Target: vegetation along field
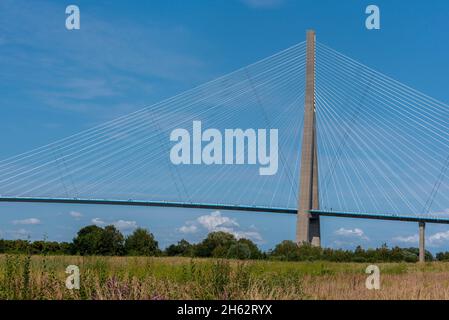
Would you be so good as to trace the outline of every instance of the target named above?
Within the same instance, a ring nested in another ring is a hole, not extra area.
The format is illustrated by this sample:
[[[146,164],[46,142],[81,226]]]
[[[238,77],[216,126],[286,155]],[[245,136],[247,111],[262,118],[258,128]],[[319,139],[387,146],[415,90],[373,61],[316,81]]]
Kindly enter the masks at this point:
[[[233,235],[222,232],[213,232],[200,242],[193,244],[183,240],[162,250],[153,235],[146,229],[137,229],[126,237],[111,225],[106,227],[86,226],[79,231],[71,243],[62,243],[46,241],[0,240],[0,299],[151,299],[155,300],[170,299],[449,299],[449,262],[449,253],[439,253],[434,257],[430,252],[426,253],[426,264],[416,264],[418,250],[414,248],[389,248],[385,245],[380,248],[366,250],[358,247],[355,251],[312,247],[307,245],[297,246],[293,241],[282,241],[271,250],[263,252],[249,239],[236,239]],[[368,290],[365,285],[368,275],[364,270],[373,263],[380,268],[380,290]],[[66,268],[71,265],[78,266],[80,273],[80,289],[67,289],[66,284]]]
[[[0,255],[0,299],[197,299],[449,299],[449,264],[442,262],[430,262],[425,265],[410,263],[378,263],[381,271],[381,290],[367,290],[365,286],[367,275],[365,271],[367,264],[359,263],[266,261],[250,261],[177,257],[106,257]],[[68,265],[79,265],[81,277],[80,289],[68,290],[65,285],[66,276],[65,270]]]

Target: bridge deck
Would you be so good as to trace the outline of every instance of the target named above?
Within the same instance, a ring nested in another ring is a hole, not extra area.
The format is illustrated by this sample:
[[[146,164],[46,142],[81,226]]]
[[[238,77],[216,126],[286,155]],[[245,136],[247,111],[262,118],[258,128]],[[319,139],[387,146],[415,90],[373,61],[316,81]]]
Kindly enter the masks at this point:
[[[262,212],[288,214],[296,214],[296,209],[263,207],[257,206],[245,206],[226,204],[217,204],[195,203],[181,202],[159,201],[126,200],[93,199],[67,198],[49,198],[7,197],[0,197],[0,202],[25,203],[52,203],[75,204],[109,205],[128,206],[159,207],[186,208],[220,210],[239,211]]]
[[[298,210],[290,208],[263,207],[259,206],[248,206],[225,204],[186,203],[182,202],[154,201],[130,200],[89,199],[71,198],[51,198],[11,197],[0,197],[0,202],[19,203],[39,203],[76,204],[133,206],[154,207],[188,208],[195,209],[225,210],[232,211],[260,212],[286,214],[296,214]],[[318,210],[310,210],[311,215],[336,217],[380,220],[418,222],[441,224],[449,224],[449,218],[444,218],[432,216],[399,215],[389,214],[362,213],[348,212],[342,212]]]
[[[443,218],[432,216],[405,215],[385,214],[364,213],[346,212],[323,211],[319,210],[310,210],[311,214],[316,215],[323,216],[338,217],[355,218],[364,219],[385,220],[396,221],[415,222],[419,222],[441,224],[449,224],[449,218]]]

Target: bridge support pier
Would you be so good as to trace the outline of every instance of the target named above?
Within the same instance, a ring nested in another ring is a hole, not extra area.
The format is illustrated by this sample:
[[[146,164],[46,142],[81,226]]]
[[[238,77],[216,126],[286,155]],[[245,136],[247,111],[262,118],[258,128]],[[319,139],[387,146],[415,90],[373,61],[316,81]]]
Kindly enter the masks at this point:
[[[314,30],[308,30],[307,35],[306,62],[306,86],[304,112],[303,136],[301,156],[300,181],[298,203],[296,238],[296,242],[300,245],[306,243],[315,246],[320,246],[320,220],[319,216],[312,216],[310,212],[311,209],[319,210],[319,195],[318,172],[317,139],[316,129],[315,90],[315,54],[316,36]]]
[[[424,263],[425,261],[425,222],[419,222],[419,261],[420,263]]]

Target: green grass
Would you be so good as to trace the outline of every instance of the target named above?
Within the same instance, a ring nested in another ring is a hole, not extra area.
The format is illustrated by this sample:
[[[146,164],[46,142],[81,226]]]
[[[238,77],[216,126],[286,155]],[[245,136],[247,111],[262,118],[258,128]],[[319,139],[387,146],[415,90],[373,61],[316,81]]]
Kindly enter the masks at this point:
[[[319,262],[244,261],[212,259],[131,257],[28,256],[23,255],[0,255],[0,299],[298,299],[371,298],[407,297],[414,298],[415,290],[423,297],[423,291],[419,288],[432,286],[432,281],[437,281],[441,286],[443,277],[449,274],[449,264],[441,263],[429,263],[424,265],[401,263],[390,263],[378,264],[386,289],[378,293],[369,292],[364,288],[365,270],[368,264]],[[65,270],[68,265],[76,265],[80,268],[81,278],[81,290],[68,290],[65,286],[66,275]],[[404,291],[402,281],[409,282],[410,291]],[[425,276],[429,278],[427,283],[419,283]]]

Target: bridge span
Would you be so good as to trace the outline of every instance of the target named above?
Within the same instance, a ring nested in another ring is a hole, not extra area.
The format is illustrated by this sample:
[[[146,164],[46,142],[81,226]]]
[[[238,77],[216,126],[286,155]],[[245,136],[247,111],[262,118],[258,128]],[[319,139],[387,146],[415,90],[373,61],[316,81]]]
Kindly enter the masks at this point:
[[[449,208],[449,122],[449,106],[353,59],[317,41],[315,31],[309,30],[305,41],[257,62],[155,104],[41,147],[0,161],[0,203],[57,203],[61,204],[157,207],[238,211],[296,215],[296,241],[299,245],[307,243],[320,247],[320,217],[330,217],[409,222],[419,224],[419,261],[425,261],[425,227],[426,223],[449,224],[449,217],[431,215],[432,212],[441,212]],[[191,147],[185,153],[189,161],[168,161],[168,156],[181,145],[169,137],[178,130],[207,120],[207,128],[218,130],[218,137],[229,128],[256,128],[275,129],[281,133],[269,147],[275,146],[279,171],[276,175],[266,176],[254,171],[245,150],[250,141],[258,145],[259,138],[242,137],[244,147],[224,158],[220,147],[215,147],[215,138],[208,140],[209,160],[207,164],[202,161],[203,137],[188,139],[188,145],[200,152],[201,158],[190,162]]]
[[[285,214],[297,215],[297,209],[291,208],[270,207],[226,204],[219,204],[169,201],[158,201],[136,200],[132,199],[126,200],[104,199],[70,198],[56,198],[34,197],[0,197],[0,202],[15,203],[39,203],[97,205],[128,206],[151,207],[181,208],[234,211]],[[345,218],[367,219],[393,221],[426,223],[441,224],[449,224],[449,218],[427,215],[406,215],[370,213],[346,212],[327,210],[310,210],[309,213],[313,216],[321,216]]]
[[[196,209],[219,210],[249,212],[284,214],[297,215],[297,209],[289,208],[284,208],[222,204],[199,203],[187,202],[155,201],[135,200],[90,199],[76,198],[56,198],[34,197],[0,197],[0,202],[15,203],[32,203],[65,204],[96,205],[128,206],[151,207]],[[427,223],[434,224],[449,224],[449,218],[430,216],[386,214],[370,213],[342,212],[329,210],[309,210],[310,217],[318,217],[322,216],[344,218],[366,219],[392,221],[413,222],[419,224],[419,249],[420,261],[423,262],[425,254],[425,226]]]

